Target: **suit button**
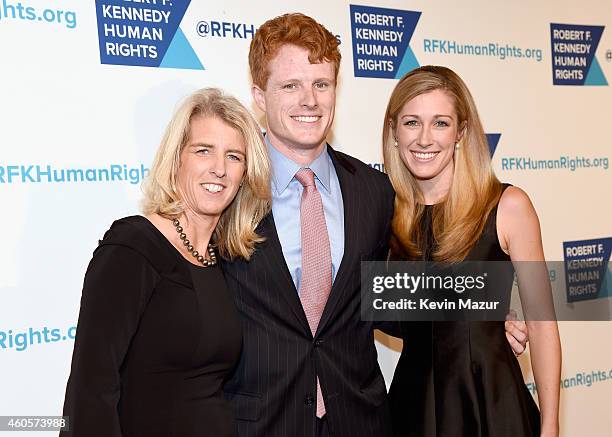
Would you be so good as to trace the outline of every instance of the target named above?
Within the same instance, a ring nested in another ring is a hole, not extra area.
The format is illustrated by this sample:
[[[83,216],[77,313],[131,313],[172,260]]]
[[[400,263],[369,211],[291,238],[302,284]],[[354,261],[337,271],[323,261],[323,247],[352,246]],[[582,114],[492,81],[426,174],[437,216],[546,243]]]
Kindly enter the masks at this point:
[[[315,401],[313,396],[308,395],[308,396],[305,397],[304,402],[305,405],[310,407],[310,406],[314,405]]]
[[[314,346],[317,347],[318,347],[322,345],[323,341],[323,339],[317,339],[316,341],[315,339]]]

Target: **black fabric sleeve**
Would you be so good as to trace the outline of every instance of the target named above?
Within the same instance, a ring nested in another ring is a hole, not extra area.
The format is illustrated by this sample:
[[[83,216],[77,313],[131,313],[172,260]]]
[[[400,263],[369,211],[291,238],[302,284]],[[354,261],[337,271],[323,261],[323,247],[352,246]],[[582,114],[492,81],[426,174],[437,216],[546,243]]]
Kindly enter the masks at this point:
[[[120,369],[145,307],[160,276],[144,257],[129,247],[118,245],[102,245],[95,251],[85,276],[70,375],[67,387],[63,414],[69,417],[70,431],[59,436],[84,437],[122,437],[117,407],[120,395]]]

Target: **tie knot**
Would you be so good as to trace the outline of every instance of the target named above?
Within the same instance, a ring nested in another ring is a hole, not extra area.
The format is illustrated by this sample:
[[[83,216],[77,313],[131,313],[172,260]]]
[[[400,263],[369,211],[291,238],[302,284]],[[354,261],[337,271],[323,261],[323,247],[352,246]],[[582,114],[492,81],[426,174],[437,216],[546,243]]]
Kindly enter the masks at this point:
[[[295,178],[300,182],[303,187],[315,186],[314,175],[314,173],[311,169],[307,168],[302,168],[295,174]]]

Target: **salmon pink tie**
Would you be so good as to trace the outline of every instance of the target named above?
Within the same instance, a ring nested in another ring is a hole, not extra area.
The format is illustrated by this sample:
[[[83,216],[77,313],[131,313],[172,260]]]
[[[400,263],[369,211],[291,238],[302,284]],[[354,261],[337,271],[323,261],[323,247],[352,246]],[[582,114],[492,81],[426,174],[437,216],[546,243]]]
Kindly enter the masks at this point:
[[[302,264],[300,291],[300,299],[313,336],[315,334],[331,289],[332,281],[332,264],[330,243],[321,196],[315,185],[314,174],[311,169],[303,168],[294,175],[304,188],[301,199],[300,213],[301,217],[301,230]],[[318,377],[317,378],[317,404],[316,415],[320,418],[325,415],[325,407]]]

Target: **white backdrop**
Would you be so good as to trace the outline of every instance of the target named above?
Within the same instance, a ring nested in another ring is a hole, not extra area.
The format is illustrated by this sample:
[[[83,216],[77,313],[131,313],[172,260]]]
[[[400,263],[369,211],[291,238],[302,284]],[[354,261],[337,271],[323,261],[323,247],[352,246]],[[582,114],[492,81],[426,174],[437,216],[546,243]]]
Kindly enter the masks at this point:
[[[370,11],[377,16],[402,17],[402,26],[378,26],[387,41],[367,41],[391,55],[375,59],[357,52],[358,61],[371,67],[365,72],[354,69],[354,52],[364,36],[362,15],[358,21],[347,1],[236,1],[210,2],[175,0],[141,2],[110,0],[94,2],[71,0],[1,0],[0,5],[0,145],[0,203],[3,209],[0,233],[0,415],[60,415],[72,349],[83,275],[98,240],[114,219],[137,213],[142,172],[149,166],[165,126],[178,100],[199,87],[222,86],[256,112],[250,96],[247,56],[252,31],[268,19],[281,13],[298,11],[313,16],[339,38],[343,55],[335,125],[329,140],[333,146],[380,168],[380,134],[385,106],[398,74],[415,65],[442,64],[457,70],[473,92],[487,133],[500,134],[492,162],[499,178],[527,190],[539,214],[546,257],[550,260],[564,261],[563,243],[580,248],[588,240],[612,245],[611,204],[612,171],[607,168],[611,148],[612,92],[606,82],[612,79],[612,40],[606,26],[612,25],[612,6],[607,0],[511,2],[477,0],[432,2],[421,0],[372,0],[356,3]],[[612,393],[612,326],[607,322],[568,322],[560,324],[564,353],[561,418],[563,436],[607,436],[612,426],[609,403]],[[379,335],[377,344],[383,372],[389,384],[402,342]],[[566,68],[570,77],[583,76],[584,84],[563,85],[553,71],[553,63],[579,65]],[[136,7],[143,16],[129,21],[133,39],[110,37],[123,32],[118,15],[134,12]],[[520,359],[528,387],[533,388],[528,353]],[[553,40],[552,24],[560,25],[564,39]],[[609,298],[599,298],[590,304],[609,304]],[[379,67],[390,71],[374,70],[373,61],[383,60]],[[158,58],[150,58],[152,50],[141,45],[154,46]],[[146,25],[161,32],[147,35]],[[525,168],[529,158],[538,169]],[[557,271],[556,280],[563,280],[564,272]],[[132,50],[129,56],[120,55],[121,50]]]

